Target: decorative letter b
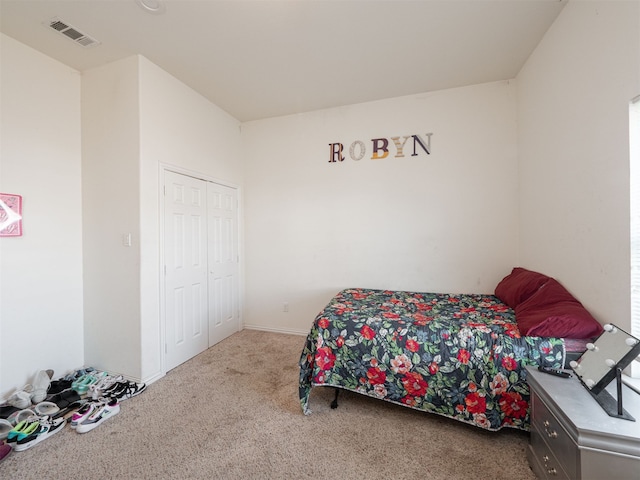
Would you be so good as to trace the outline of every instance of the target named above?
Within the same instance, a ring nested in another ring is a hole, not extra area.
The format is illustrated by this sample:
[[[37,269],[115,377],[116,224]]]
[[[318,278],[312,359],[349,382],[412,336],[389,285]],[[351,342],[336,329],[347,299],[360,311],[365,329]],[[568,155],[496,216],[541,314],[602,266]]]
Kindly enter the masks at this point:
[[[388,140],[385,138],[378,138],[376,139],[372,139],[373,149],[373,154],[371,158],[372,160],[379,159],[383,159],[387,157],[389,152],[388,151]],[[382,155],[377,155],[380,150],[384,152]],[[380,143],[382,144],[380,147]]]

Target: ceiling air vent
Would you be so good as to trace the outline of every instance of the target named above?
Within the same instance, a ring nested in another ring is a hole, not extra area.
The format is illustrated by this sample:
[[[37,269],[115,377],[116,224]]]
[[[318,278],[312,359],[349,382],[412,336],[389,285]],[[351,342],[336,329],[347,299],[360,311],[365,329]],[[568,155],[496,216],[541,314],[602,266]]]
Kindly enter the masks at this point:
[[[57,17],[50,20],[47,25],[61,34],[84,47],[92,47],[98,45],[100,42],[89,36],[81,32],[76,28],[62,21]]]

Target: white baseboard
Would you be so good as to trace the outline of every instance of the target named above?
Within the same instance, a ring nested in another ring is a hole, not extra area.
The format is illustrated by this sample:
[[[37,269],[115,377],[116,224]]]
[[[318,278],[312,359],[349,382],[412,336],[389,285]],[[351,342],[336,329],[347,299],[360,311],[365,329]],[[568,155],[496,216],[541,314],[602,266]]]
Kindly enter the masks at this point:
[[[165,374],[161,372],[155,374],[148,378],[144,380],[144,382],[147,386],[159,380],[165,376]]]
[[[270,332],[275,333],[290,334],[304,336],[308,335],[308,330],[304,331],[292,329],[285,329],[279,328],[267,327],[256,325],[244,324],[243,328],[249,330],[254,330]]]

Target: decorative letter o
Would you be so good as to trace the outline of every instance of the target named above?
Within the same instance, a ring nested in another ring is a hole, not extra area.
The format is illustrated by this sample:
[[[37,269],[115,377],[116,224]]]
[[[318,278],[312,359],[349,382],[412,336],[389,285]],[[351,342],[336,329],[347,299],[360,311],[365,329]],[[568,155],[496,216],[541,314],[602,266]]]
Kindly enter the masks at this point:
[[[356,140],[350,145],[349,152],[350,157],[355,161],[358,161],[364,158],[366,149],[365,145],[362,141]],[[360,152],[358,157],[354,156],[356,145],[360,145]]]

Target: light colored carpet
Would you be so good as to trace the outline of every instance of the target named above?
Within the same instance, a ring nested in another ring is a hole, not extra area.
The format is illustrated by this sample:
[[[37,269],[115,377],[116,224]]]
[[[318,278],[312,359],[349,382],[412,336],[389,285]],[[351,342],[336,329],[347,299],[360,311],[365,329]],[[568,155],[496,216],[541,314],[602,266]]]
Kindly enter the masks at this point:
[[[298,397],[298,360],[305,339],[300,336],[245,330],[231,337],[170,372],[140,395],[122,403],[120,413],[89,433],[78,434],[67,426],[62,432],[23,452],[14,452],[0,464],[0,477],[4,479],[284,479],[405,479],[450,480],[454,479],[535,480],[526,460],[527,433],[513,430],[489,432],[432,414],[420,412],[348,392],[341,392],[339,409],[330,410],[333,389],[315,388],[311,397],[311,416],[302,415]]]

